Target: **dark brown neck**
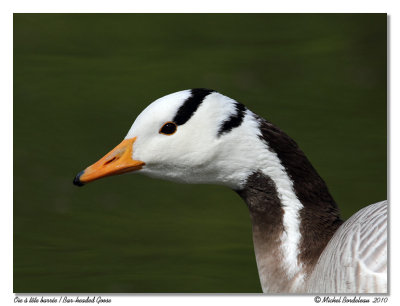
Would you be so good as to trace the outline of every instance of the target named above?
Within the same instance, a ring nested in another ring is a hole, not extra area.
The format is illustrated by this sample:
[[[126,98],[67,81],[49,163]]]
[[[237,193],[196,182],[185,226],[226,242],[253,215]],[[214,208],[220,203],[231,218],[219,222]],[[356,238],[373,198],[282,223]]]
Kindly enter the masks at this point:
[[[249,210],[252,223],[253,241],[255,253],[261,284],[264,292],[280,292],[286,287],[289,282],[285,274],[284,268],[281,261],[283,257],[280,238],[284,230],[283,221],[283,216],[284,212],[277,194],[275,183],[271,179],[260,172],[256,172],[248,178],[245,188],[236,192],[245,200]]]
[[[300,212],[300,216],[301,223],[300,230],[302,238],[300,245],[300,253],[299,260],[309,267],[312,267],[316,262],[324,248],[338,228],[343,222],[340,217],[338,208],[325,183],[311,164],[296,142],[275,126],[264,119],[260,118],[260,130],[262,133],[262,140],[266,142],[271,150],[275,152],[293,183],[293,188],[297,197],[304,207]]]
[[[301,289],[304,279],[311,272],[323,250],[341,222],[338,216],[333,217],[328,210],[322,209],[309,211],[309,206],[305,206],[300,212],[300,216],[301,220],[300,224],[301,238],[297,260],[304,268],[293,275],[289,276],[287,272],[287,263],[282,242],[282,235],[285,230],[283,222],[283,217],[285,212],[278,194],[274,181],[259,171],[250,175],[244,188],[236,192],[245,200],[249,210],[252,222],[254,248],[262,287],[264,292],[295,292]]]
[[[265,143],[269,158],[278,158],[279,162],[272,165],[267,156],[263,170],[259,169],[249,176],[243,188],[237,192],[244,199],[248,206],[252,220],[254,246],[263,290],[271,292],[292,292],[299,289],[304,281],[313,269],[319,257],[336,230],[342,223],[337,206],[329,192],[327,186],[295,142],[283,132],[265,120],[260,117],[261,140]],[[268,171],[282,174],[273,176],[269,176]],[[288,246],[291,250],[286,252]],[[297,226],[297,230],[293,230]]]

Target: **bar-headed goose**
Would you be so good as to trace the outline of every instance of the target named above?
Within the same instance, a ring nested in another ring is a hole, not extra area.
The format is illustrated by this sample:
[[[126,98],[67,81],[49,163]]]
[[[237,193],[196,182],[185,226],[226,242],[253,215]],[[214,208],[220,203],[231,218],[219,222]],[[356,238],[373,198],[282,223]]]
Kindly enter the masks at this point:
[[[344,223],[340,218],[338,208],[324,182],[295,142],[277,127],[247,109],[244,105],[217,92],[205,89],[192,89],[171,94],[154,101],[138,116],[122,143],[98,161],[77,175],[73,183],[80,186],[102,177],[134,171],[155,177],[186,183],[212,183],[224,185],[237,192],[246,202],[251,216],[255,254],[263,292],[332,293],[383,293],[387,291],[386,202],[376,203],[361,210]]]

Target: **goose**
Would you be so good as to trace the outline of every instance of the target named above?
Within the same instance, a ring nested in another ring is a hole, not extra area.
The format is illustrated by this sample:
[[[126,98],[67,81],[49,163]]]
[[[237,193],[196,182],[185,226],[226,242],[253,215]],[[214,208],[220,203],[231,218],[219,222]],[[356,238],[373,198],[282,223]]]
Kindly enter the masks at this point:
[[[387,202],[383,201],[363,208],[344,223],[340,217],[339,210],[326,185],[294,140],[270,122],[254,113],[242,104],[214,90],[199,88],[169,94],[153,102],[139,114],[122,142],[102,158],[78,174],[72,182],[79,187],[103,177],[131,172],[142,173],[151,177],[186,183],[210,183],[226,186],[236,192],[246,202],[251,218],[254,249],[261,286],[264,293],[387,293],[387,287]]]

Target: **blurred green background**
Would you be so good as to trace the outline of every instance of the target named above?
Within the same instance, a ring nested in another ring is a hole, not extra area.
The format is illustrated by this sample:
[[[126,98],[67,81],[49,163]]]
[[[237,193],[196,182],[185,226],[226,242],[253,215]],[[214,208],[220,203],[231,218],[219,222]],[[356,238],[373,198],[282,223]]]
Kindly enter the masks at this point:
[[[14,292],[261,292],[253,250],[250,219],[246,206],[234,192],[219,186],[177,184],[136,175],[127,175],[104,179],[83,188],[74,187],[71,182],[77,173],[102,156],[120,142],[141,110],[156,98],[180,90],[198,87],[212,88],[243,103],[256,113],[275,123],[295,139],[327,183],[345,219],[365,205],[386,199],[387,169],[386,102],[387,14],[14,14]]]

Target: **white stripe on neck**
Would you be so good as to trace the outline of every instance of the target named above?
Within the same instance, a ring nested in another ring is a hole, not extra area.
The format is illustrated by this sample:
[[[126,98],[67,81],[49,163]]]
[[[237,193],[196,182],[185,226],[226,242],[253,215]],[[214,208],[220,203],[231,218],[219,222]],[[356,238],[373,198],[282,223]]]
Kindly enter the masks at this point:
[[[283,220],[284,231],[281,236],[282,246],[282,252],[284,255],[283,261],[285,270],[289,279],[291,279],[302,270],[302,266],[298,259],[299,251],[299,246],[301,238],[300,227],[300,218],[299,213],[303,206],[295,194],[292,181],[287,174],[276,153],[272,152],[268,149],[267,153],[268,157],[268,167],[260,169],[263,173],[272,179],[276,185],[278,196],[281,202],[284,211]],[[302,277],[300,277],[298,281],[302,281]],[[271,167],[271,165],[275,165],[275,167]]]

